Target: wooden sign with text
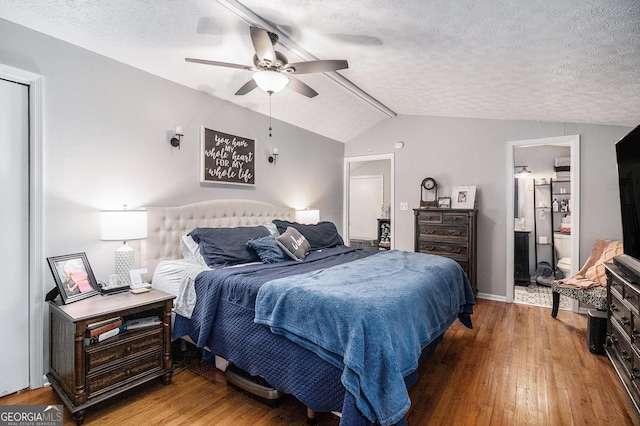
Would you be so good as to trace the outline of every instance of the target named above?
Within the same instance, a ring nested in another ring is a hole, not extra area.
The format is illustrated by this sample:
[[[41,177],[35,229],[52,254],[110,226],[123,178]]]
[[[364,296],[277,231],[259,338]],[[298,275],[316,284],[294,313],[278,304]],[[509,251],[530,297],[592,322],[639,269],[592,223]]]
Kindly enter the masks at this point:
[[[201,142],[201,182],[224,183],[255,185],[255,140],[228,134],[202,127]]]

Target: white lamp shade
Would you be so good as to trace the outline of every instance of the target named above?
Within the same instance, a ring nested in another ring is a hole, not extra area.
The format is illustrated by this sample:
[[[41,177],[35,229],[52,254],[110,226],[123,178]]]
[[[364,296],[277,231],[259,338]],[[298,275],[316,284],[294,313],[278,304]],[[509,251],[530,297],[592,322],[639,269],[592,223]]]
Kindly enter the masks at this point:
[[[304,210],[296,210],[296,222],[303,224],[314,224],[318,223],[320,219],[319,214],[319,209],[306,209]]]
[[[112,240],[125,241],[143,239],[147,237],[147,214],[146,210],[110,210],[110,211],[100,211],[100,240]]]
[[[259,88],[268,93],[276,93],[284,89],[289,82],[289,78],[282,73],[274,71],[264,70],[262,71],[257,71],[253,74],[253,78],[257,84]]]

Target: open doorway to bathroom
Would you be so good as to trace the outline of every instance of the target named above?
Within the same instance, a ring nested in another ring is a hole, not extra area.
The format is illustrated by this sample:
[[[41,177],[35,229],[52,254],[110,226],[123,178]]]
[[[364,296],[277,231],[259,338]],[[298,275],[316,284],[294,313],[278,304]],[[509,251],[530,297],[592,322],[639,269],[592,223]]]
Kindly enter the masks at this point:
[[[508,149],[510,154],[508,178],[511,183],[509,213],[512,220],[508,232],[509,249],[507,289],[507,301],[551,308],[552,303],[551,284],[554,279],[573,275],[579,268],[578,246],[579,206],[579,187],[578,136],[563,137],[511,142]],[[575,309],[573,300],[562,297],[560,309]]]

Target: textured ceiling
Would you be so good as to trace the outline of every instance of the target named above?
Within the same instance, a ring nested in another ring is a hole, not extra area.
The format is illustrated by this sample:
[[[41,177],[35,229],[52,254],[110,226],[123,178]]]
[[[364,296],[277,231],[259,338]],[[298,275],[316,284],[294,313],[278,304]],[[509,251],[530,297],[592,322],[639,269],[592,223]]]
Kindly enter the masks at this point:
[[[239,0],[242,5],[278,27],[281,32],[319,59],[348,59],[350,68],[339,73],[398,114],[590,123],[635,126],[640,123],[640,1],[636,0],[349,0]],[[0,3],[0,17],[264,114],[269,114],[268,96],[257,89],[244,96],[234,96],[235,91],[252,77],[249,71],[186,63],[185,56],[250,65],[253,52],[247,23],[214,0],[5,0]],[[298,77],[320,93],[312,100],[287,89],[273,96],[272,117],[343,142],[386,119],[385,115],[320,73]],[[299,60],[291,51],[277,46],[292,63]]]

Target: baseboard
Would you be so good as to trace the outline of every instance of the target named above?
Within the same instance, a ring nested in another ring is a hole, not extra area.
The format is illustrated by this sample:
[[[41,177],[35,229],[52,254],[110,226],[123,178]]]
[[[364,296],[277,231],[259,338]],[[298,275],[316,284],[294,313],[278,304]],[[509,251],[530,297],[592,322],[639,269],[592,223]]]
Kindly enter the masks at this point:
[[[505,303],[506,302],[506,298],[505,296],[493,295],[494,294],[480,293],[481,292],[477,293],[476,298],[484,299],[501,302]]]

